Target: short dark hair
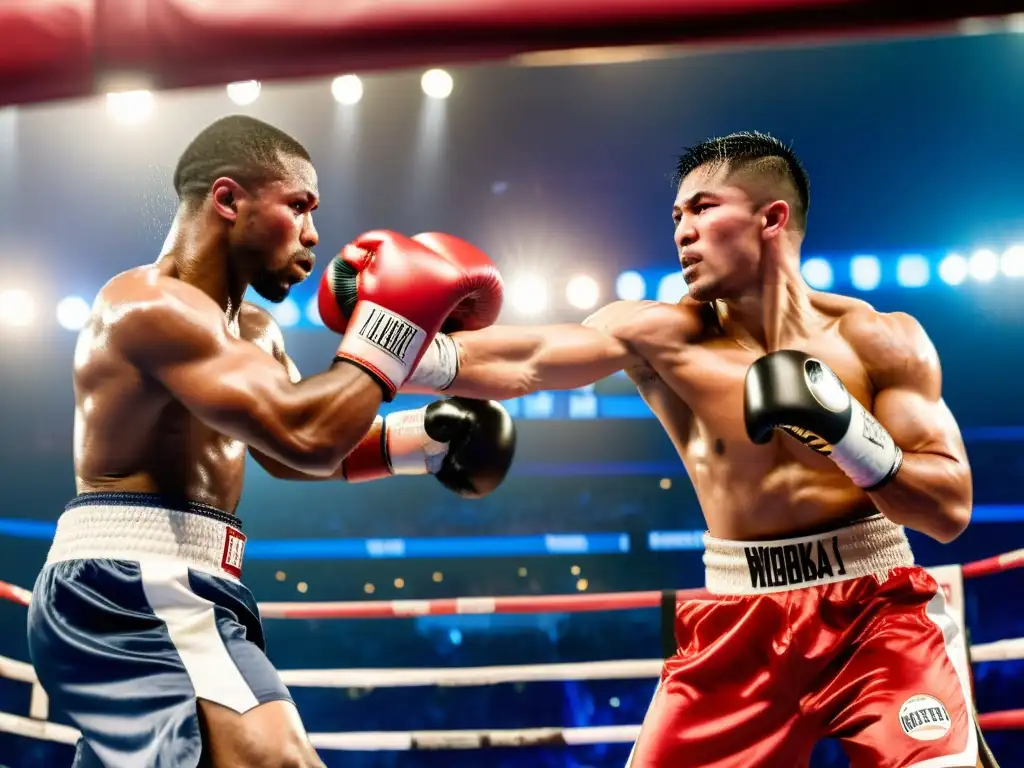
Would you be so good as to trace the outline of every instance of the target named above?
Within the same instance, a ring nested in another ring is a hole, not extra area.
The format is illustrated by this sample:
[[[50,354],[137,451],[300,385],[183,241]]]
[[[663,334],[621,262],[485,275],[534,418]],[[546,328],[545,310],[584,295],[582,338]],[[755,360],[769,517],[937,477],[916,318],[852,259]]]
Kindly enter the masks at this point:
[[[295,139],[283,131],[265,122],[243,115],[233,115],[219,119],[200,132],[185,149],[178,161],[173,178],[174,187],[180,201],[204,200],[213,182],[220,177],[230,177],[247,189],[252,190],[267,182],[280,178],[284,172],[283,158],[296,157],[311,160],[307,150]]]
[[[728,166],[729,172],[746,171],[770,182],[778,189],[782,198],[791,198],[794,191],[797,199],[788,199],[793,215],[794,222],[801,232],[806,231],[809,202],[809,177],[793,150],[778,139],[766,133],[754,132],[739,132],[720,137],[709,138],[685,150],[677,160],[674,182],[678,186],[689,173],[701,166]]]

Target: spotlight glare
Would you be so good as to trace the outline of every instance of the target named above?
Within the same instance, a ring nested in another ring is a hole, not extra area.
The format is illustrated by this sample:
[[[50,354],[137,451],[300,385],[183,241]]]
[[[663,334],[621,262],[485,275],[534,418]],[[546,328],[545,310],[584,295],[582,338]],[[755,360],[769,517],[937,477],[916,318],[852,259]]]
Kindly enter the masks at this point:
[[[89,304],[84,298],[77,296],[69,296],[59,302],[56,309],[56,314],[59,325],[66,330],[77,331],[83,329],[91,314],[91,308]]]
[[[987,249],[979,249],[973,253],[968,263],[968,271],[972,278],[980,282],[988,282],[995,278],[999,270],[999,257],[994,251]]]
[[[566,293],[568,302],[575,308],[586,310],[596,306],[600,293],[598,282],[589,276],[581,275],[572,278],[567,285]]]
[[[270,305],[270,312],[278,324],[282,327],[292,327],[298,324],[302,314],[295,300],[291,298],[286,298],[281,303]]]
[[[136,90],[107,94],[107,113],[115,121],[124,125],[138,125],[149,119],[155,113],[155,99],[153,93],[147,90]]]
[[[421,80],[421,86],[424,94],[430,98],[437,99],[446,99],[453,92],[453,78],[448,72],[442,69],[431,69],[423,74]]]
[[[629,300],[634,301],[643,300],[646,295],[646,284],[644,278],[638,271],[631,270],[620,273],[616,281],[615,287],[618,298],[622,300]]]
[[[926,286],[930,279],[930,267],[927,259],[919,255],[904,255],[897,260],[897,281],[900,286],[913,288]]]
[[[35,304],[31,295],[28,291],[17,289],[13,289],[0,292],[0,324],[16,327],[23,327],[31,325],[35,316]]]
[[[834,280],[834,276],[832,266],[825,258],[815,257],[806,260],[801,267],[801,271],[805,280],[810,287],[819,290],[828,290],[832,288]]]
[[[1008,248],[1003,254],[1001,260],[1001,269],[1004,275],[1008,277],[1024,277],[1024,245],[1018,245]]]
[[[355,75],[350,74],[337,77],[332,81],[331,90],[333,98],[340,104],[345,105],[354,105],[360,102],[363,95],[363,86],[359,77]]]
[[[873,256],[856,256],[851,260],[850,267],[851,284],[857,289],[863,291],[873,290],[878,287],[881,277],[881,266],[879,260]]]
[[[536,315],[540,313],[546,308],[548,300],[548,293],[546,281],[539,276],[526,274],[518,276],[509,285],[509,298],[511,306],[519,313],[525,315]]]
[[[657,293],[657,301],[666,303],[677,304],[688,292],[688,288],[680,271],[668,274],[659,281]]]
[[[226,87],[227,95],[234,104],[241,106],[249,105],[255,102],[258,98],[261,92],[261,83],[257,80],[248,80],[230,83]]]
[[[318,302],[318,297],[314,295],[307,303],[305,312],[307,320],[314,325],[323,327],[324,323],[319,313]]]
[[[938,270],[940,278],[949,285],[953,286],[960,285],[966,279],[968,272],[968,262],[963,256],[954,253],[947,256],[940,262]]]

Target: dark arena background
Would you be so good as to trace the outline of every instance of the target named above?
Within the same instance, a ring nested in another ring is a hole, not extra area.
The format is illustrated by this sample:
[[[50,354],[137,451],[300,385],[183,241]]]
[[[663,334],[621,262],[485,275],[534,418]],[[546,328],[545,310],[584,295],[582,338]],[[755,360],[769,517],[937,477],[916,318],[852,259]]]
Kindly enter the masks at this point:
[[[738,130],[765,130],[790,143],[809,169],[813,199],[802,273],[809,284],[917,316],[943,358],[945,398],[962,426],[974,474],[974,521],[948,546],[909,533],[919,563],[941,567],[962,598],[973,658],[974,694],[989,745],[1004,766],[1024,765],[1024,615],[1024,552],[1024,446],[1024,13],[1024,3],[979,2],[956,10],[922,2],[624,0],[240,3],[218,8],[199,0],[15,1],[0,4],[0,522],[0,710],[0,765],[10,768],[69,766],[75,734],[34,683],[25,640],[25,596],[45,558],[57,516],[73,493],[71,364],[74,342],[95,292],[111,275],[156,257],[175,211],[172,166],[189,139],[213,118],[248,113],[287,129],[309,148],[320,175],[320,266],[346,242],[368,228],[449,231],[482,246],[501,267],[507,288],[502,323],[576,321],[615,297],[676,301],[684,292],[669,225],[674,154],[702,138]],[[427,477],[364,485],[285,483],[250,467],[240,511],[249,537],[245,580],[264,607],[270,656],[291,687],[315,744],[328,766],[623,766],[652,693],[665,645],[663,622],[675,593],[702,585],[701,516],[685,470],[627,378],[615,376],[578,392],[535,394],[507,404],[520,429],[517,459],[507,483],[486,500],[461,501]],[[315,314],[315,276],[273,310],[300,371],[322,371],[337,345]],[[825,742],[814,753],[816,768],[848,765],[837,744]],[[431,399],[402,395],[384,410],[414,407]]]

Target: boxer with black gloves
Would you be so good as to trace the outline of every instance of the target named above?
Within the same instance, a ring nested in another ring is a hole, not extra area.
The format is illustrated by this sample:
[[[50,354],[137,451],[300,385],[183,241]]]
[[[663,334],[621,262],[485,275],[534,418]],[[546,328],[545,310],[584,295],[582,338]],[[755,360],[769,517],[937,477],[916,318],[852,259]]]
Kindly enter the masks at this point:
[[[905,526],[947,543],[963,532],[971,517],[971,472],[958,425],[943,399],[939,358],[923,327],[907,314],[878,312],[863,301],[811,290],[801,276],[800,259],[809,203],[809,181],[792,149],[768,135],[751,132],[710,139],[690,149],[678,161],[679,182],[672,210],[675,244],[688,295],[678,302],[614,301],[578,325],[502,326],[437,335],[402,389],[501,400],[544,390],[575,390],[624,369],[668,434],[693,483],[706,522],[704,578],[712,599],[686,601],[676,609],[677,654],[669,658],[628,764],[630,768],[806,766],[817,740],[838,737],[857,768],[921,765],[965,768],[986,765],[971,701],[965,637],[933,576],[915,565]]]

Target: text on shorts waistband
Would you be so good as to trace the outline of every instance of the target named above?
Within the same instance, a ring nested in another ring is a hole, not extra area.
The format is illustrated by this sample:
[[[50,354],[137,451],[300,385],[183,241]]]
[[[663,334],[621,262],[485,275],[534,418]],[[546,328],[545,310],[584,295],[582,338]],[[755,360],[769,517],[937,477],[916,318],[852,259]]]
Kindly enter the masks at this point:
[[[868,575],[884,578],[895,568],[914,564],[913,555],[903,529],[879,514],[827,533],[781,540],[743,542],[718,539],[705,535],[706,589],[715,594],[751,594],[782,591],[831,583]]]

